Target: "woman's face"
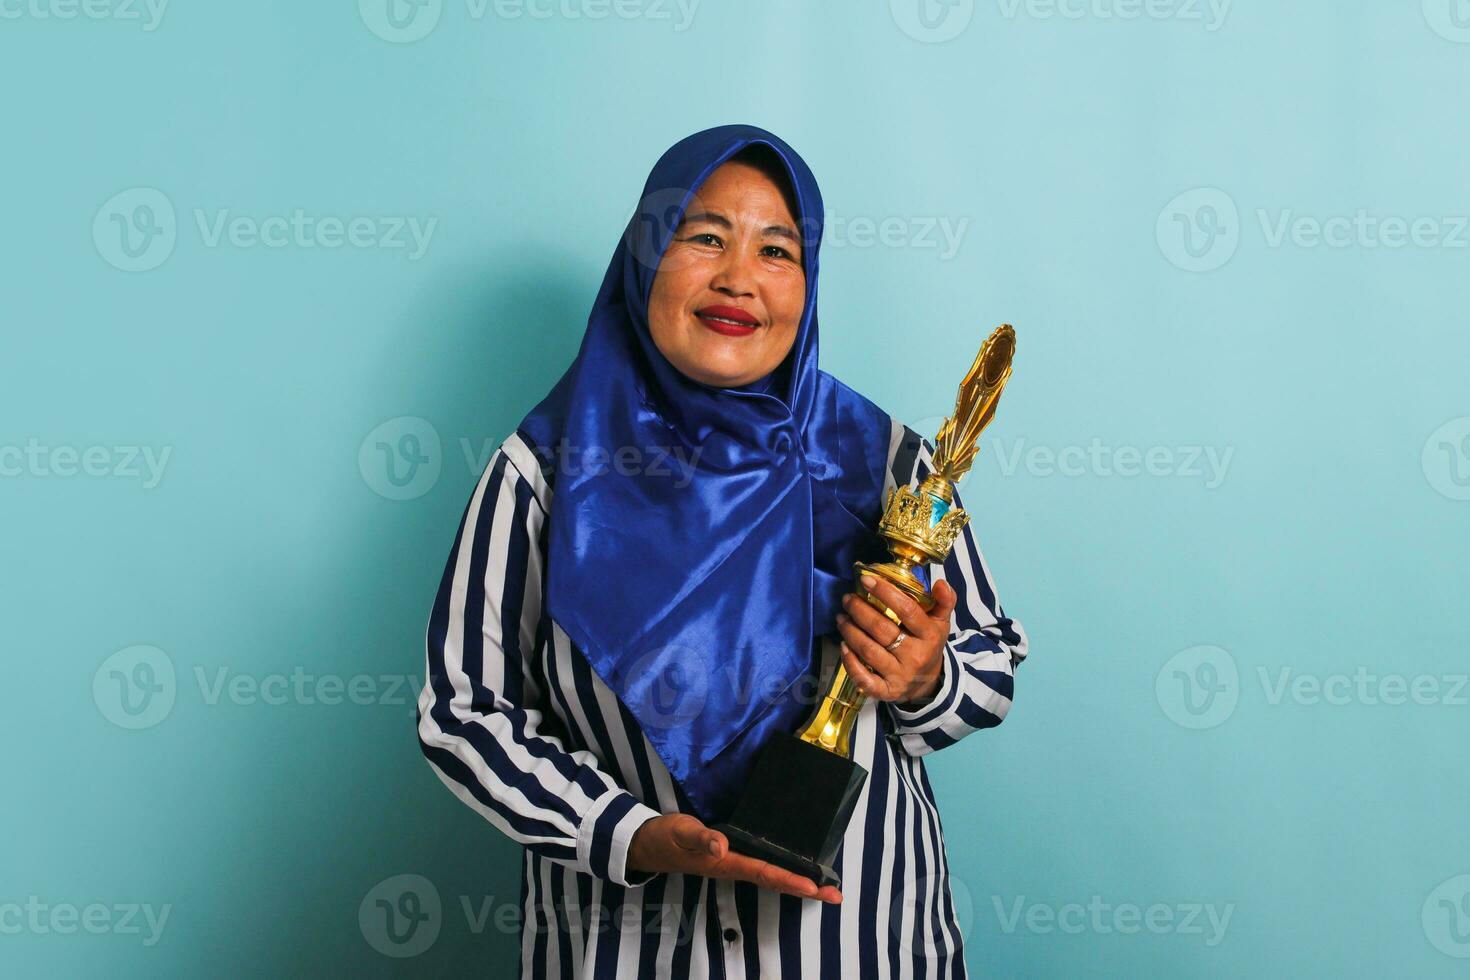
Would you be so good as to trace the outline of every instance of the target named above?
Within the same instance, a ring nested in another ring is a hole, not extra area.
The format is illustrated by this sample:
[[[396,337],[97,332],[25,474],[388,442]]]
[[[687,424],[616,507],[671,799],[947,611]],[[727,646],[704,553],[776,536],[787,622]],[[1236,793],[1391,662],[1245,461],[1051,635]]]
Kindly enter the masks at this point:
[[[731,387],[753,382],[779,366],[793,344],[804,307],[805,282],[798,225],[777,184],[756,167],[735,160],[719,166],[697,191],[662,258],[651,289],[648,313],[653,341],[666,358],[686,376],[713,386]]]

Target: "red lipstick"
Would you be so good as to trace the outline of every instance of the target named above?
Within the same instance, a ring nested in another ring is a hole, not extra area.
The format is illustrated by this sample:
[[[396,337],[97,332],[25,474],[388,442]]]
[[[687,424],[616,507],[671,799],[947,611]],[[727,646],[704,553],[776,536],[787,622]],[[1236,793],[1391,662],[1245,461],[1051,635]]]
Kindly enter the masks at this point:
[[[747,336],[755,331],[760,325],[759,321],[746,311],[740,308],[726,305],[713,305],[696,311],[695,316],[707,327],[720,333],[732,336]]]

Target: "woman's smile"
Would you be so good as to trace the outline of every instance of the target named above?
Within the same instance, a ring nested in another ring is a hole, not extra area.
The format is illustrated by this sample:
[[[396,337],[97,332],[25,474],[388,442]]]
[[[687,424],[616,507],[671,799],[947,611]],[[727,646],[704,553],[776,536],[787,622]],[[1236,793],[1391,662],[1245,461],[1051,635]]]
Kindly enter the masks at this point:
[[[760,325],[759,320],[743,309],[726,305],[712,305],[696,311],[694,316],[704,325],[717,332],[730,336],[744,337],[754,333]]]

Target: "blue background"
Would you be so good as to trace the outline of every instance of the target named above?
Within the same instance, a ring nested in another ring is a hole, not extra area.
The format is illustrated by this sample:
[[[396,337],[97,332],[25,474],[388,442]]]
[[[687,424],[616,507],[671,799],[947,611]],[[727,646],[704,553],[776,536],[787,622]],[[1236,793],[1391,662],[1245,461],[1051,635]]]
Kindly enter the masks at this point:
[[[834,228],[823,255],[821,365],[931,437],[978,342],[1002,319],[1019,329],[1017,371],[964,491],[1003,599],[1033,641],[1009,721],[930,758],[975,974],[999,976],[1462,976],[1470,960],[1465,603],[1470,417],[1464,94],[1470,81],[1470,8],[1461,0],[1252,4],[1070,0],[1061,7],[993,0],[832,5],[702,0],[688,16],[671,2],[478,8],[443,0],[396,29],[377,3],[171,3],[151,29],[146,8],[29,0],[0,8],[0,79],[4,84],[3,384],[0,389],[0,510],[8,681],[0,691],[6,794],[0,848],[0,971],[12,976],[509,972],[516,934],[463,912],[515,905],[519,852],[441,787],[419,755],[412,722],[427,611],[466,499],[484,459],[574,356],[588,304],[650,164],[677,138],[719,122],[757,123],[793,143],[820,178]],[[393,958],[359,912],[384,880],[423,876],[441,900],[437,939],[416,957]],[[276,247],[208,235],[214,221],[290,215],[368,220],[367,243],[330,248],[302,232]],[[104,935],[23,920],[25,903],[108,909]],[[421,257],[383,241],[393,217],[436,223]],[[123,928],[121,905],[170,907],[159,941]],[[1168,928],[1123,932],[1088,904],[1171,916]],[[1184,918],[1190,906],[1231,912],[1222,936]],[[155,486],[127,447],[170,453]],[[1395,245],[1383,218],[1421,224],[1418,240]],[[322,676],[360,693],[322,704]],[[1336,245],[1313,240],[1310,223],[1333,220]],[[66,460],[95,446],[91,476]],[[1124,474],[1151,450],[1153,470]]]

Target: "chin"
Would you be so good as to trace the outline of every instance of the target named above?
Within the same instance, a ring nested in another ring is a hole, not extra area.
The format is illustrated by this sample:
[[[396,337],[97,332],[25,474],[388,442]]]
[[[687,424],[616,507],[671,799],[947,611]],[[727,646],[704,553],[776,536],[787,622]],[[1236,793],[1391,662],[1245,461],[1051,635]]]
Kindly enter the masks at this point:
[[[733,387],[746,383],[747,379],[743,376],[717,375],[706,373],[698,377],[700,380],[709,385],[726,388]]]
[[[707,367],[703,367],[697,372],[684,372],[687,374],[706,384],[721,387],[732,387],[746,383],[761,375],[751,376],[749,371],[735,372],[728,372],[711,369]]]
[[[685,373],[707,384],[727,387],[742,384],[761,375],[753,374],[749,364],[743,358],[737,363],[730,363],[726,358],[702,358],[693,363]]]

